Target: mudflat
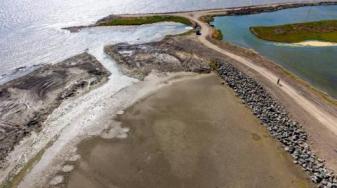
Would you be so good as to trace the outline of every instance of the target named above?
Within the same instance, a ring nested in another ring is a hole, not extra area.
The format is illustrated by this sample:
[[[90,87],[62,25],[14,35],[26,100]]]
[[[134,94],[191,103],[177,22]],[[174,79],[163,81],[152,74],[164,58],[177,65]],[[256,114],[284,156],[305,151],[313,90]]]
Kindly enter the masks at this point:
[[[226,85],[221,84],[220,77],[210,74],[179,82],[164,88],[127,109],[123,115],[118,116],[117,120],[121,122],[121,126],[130,129],[127,138],[121,139],[105,139],[97,137],[86,140],[79,145],[78,152],[82,157],[76,164],[73,172],[67,173],[64,186],[71,188],[101,187],[142,188],[202,187],[206,188],[227,187],[313,187],[304,172],[294,165],[289,157],[278,144],[268,135],[267,131]]]
[[[6,157],[23,138],[29,135],[32,131],[39,132],[43,127],[44,121],[48,116],[55,109],[65,100],[72,97],[77,96],[89,91],[108,80],[109,72],[96,58],[87,53],[82,53],[58,63],[54,64],[47,64],[24,76],[6,83],[0,86],[0,168],[7,167],[6,161]]]

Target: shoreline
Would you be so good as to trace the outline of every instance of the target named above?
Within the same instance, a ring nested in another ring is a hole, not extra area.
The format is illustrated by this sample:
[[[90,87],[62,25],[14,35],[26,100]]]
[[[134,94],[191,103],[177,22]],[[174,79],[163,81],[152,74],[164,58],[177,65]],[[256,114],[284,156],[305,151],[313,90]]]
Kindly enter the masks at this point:
[[[224,8],[206,9],[196,10],[184,11],[170,12],[158,13],[154,12],[150,13],[132,14],[112,14],[102,18],[98,20],[94,23],[89,25],[74,26],[62,28],[71,32],[79,32],[81,29],[93,27],[99,27],[101,22],[105,23],[117,17],[117,18],[130,17],[128,18],[137,17],[142,17],[161,16],[159,15],[166,16],[179,16],[185,18],[187,17],[180,14],[186,14],[203,13],[203,16],[208,16],[212,17],[217,16],[230,16],[239,15],[256,14],[266,12],[271,12],[280,10],[284,9],[295,8],[310,6],[337,5],[337,1],[324,1],[316,2],[312,1],[314,2],[280,3],[266,4],[256,5],[237,7]],[[194,20],[189,19],[190,21]],[[192,24],[194,23],[196,22],[192,22]]]
[[[281,45],[297,47],[328,47],[337,46],[337,43],[331,42],[318,41],[312,40],[307,40],[309,41],[305,41],[296,43],[281,43],[273,42],[277,45]]]
[[[101,136],[107,138],[117,138],[121,136],[125,133],[123,128],[111,117],[111,114],[117,115],[123,113],[123,110],[155,92],[159,89],[173,84],[182,80],[195,79],[204,76],[194,73],[171,73],[173,74],[157,73],[154,72],[147,76],[144,81],[134,83],[114,93],[109,94],[109,84],[104,85],[95,92],[100,96],[99,102],[94,103],[104,103],[103,107],[93,107],[90,105],[85,105],[88,110],[97,114],[96,116],[87,121],[78,120],[78,116],[69,115],[73,122],[63,130],[58,140],[57,140],[49,147],[45,151],[42,157],[29,172],[24,175],[17,185],[23,188],[32,188],[43,187],[50,182],[66,162],[74,162],[79,159],[77,152],[77,144],[86,139],[96,136]],[[57,116],[61,112],[57,112],[51,116],[52,124],[62,124],[64,120],[59,120],[52,117]],[[89,93],[89,95],[78,99],[76,99],[82,101],[91,96],[97,94]],[[62,108],[67,109],[67,104],[59,109],[63,112]],[[68,109],[72,111],[76,111],[78,107],[72,107],[75,109]],[[105,124],[102,128],[101,124]]]
[[[46,125],[50,115],[59,109],[62,104],[75,98],[89,93],[107,82],[110,72],[94,57],[86,53],[82,53],[55,64],[42,66],[34,71],[26,75],[6,83],[0,86],[0,103],[1,117],[0,126],[2,134],[1,143],[2,148],[0,162],[1,162],[0,185],[6,182],[14,175],[19,174],[21,170],[25,168],[30,159],[38,155],[57,135],[57,131],[48,132],[53,135],[46,139],[40,135],[50,127]],[[32,147],[33,143],[37,146]],[[56,130],[60,127],[55,127]],[[36,144],[38,142],[42,143]]]
[[[337,43],[335,42],[331,42],[316,40],[307,40],[299,42],[280,42],[269,40],[264,39],[259,37],[259,36],[254,30],[250,29],[250,32],[258,38],[265,41],[272,43],[276,45],[283,46],[301,47],[326,47],[337,46]]]
[[[325,20],[306,22],[302,22],[287,24],[276,25],[270,26],[253,26],[249,27],[250,32],[256,37],[264,41],[275,42],[275,43],[296,44],[314,45],[318,46],[335,44],[337,43],[337,39],[335,39],[337,35],[337,21],[332,19]]]
[[[333,113],[337,113],[337,99],[331,96],[324,91],[313,86],[308,82],[304,80],[288,70],[272,61],[261,55],[257,52],[255,50],[242,47],[236,45],[225,41],[217,41],[212,39],[208,39],[213,43],[220,47],[246,58],[250,59],[251,57],[259,65],[265,67],[281,77],[288,82],[294,87],[303,92],[302,94],[309,98],[313,99],[317,103],[323,102],[327,108],[329,112]],[[304,47],[303,44],[297,44],[300,46],[296,46],[292,44],[274,43],[280,45],[284,45],[296,47]],[[314,47],[326,47],[320,44],[320,46],[311,46]]]

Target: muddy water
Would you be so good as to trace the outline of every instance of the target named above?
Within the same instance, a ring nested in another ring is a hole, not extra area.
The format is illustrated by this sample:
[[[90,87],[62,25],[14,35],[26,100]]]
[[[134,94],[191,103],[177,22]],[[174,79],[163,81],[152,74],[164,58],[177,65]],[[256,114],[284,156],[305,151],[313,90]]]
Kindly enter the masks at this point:
[[[127,139],[113,139],[109,140],[100,138],[89,139],[80,144],[79,151],[81,158],[77,163],[74,171],[66,176],[66,187],[71,188],[119,187],[124,188],[180,188],[184,187],[188,188],[245,187],[312,187],[303,172],[295,166],[275,141],[270,138],[265,130],[247,108],[243,106],[230,89],[220,84],[220,80],[214,74],[196,79],[183,81],[162,89],[151,96],[139,102],[127,110],[125,114],[119,117],[122,126],[130,128]]]

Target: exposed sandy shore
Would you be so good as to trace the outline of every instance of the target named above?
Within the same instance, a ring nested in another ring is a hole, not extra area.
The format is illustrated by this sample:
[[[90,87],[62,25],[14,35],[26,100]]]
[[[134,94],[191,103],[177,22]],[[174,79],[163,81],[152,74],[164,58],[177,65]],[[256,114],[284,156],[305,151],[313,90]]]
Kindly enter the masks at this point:
[[[328,47],[337,46],[337,43],[330,42],[318,41],[303,41],[305,42],[293,43],[275,43],[276,45],[285,46],[304,47]]]
[[[92,136],[108,132],[110,137],[116,137],[123,133],[123,131],[118,124],[113,119],[115,114],[154,92],[161,87],[171,84],[182,79],[190,79],[197,75],[194,73],[173,73],[169,74],[155,73],[151,73],[144,81],[131,83],[125,88],[118,91],[114,90],[113,80],[110,80],[101,87],[83,96],[63,104],[55,111],[51,114],[46,123],[50,127],[41,133],[40,137],[47,137],[53,129],[60,127],[64,127],[60,132],[58,137],[48,149],[44,153],[41,159],[39,159],[29,172],[16,177],[14,187],[33,188],[44,187],[62,167],[64,161],[77,159],[76,154],[76,145],[83,139]]]
[[[59,175],[65,175],[66,187],[98,188],[104,186],[108,187],[139,188],[145,188],[198,187],[202,188],[215,187],[300,187],[314,187],[300,169],[292,164],[292,160],[288,157],[284,151],[268,134],[258,121],[234,94],[229,87],[221,84],[222,80],[212,73],[211,75],[199,76],[195,79],[183,80],[162,88],[126,110],[124,114],[118,116],[122,128],[129,130],[126,137],[107,139],[97,137],[83,142],[79,146],[78,154],[82,157],[75,165],[75,170],[69,174],[68,172],[60,172]],[[67,163],[71,165],[75,163]]]

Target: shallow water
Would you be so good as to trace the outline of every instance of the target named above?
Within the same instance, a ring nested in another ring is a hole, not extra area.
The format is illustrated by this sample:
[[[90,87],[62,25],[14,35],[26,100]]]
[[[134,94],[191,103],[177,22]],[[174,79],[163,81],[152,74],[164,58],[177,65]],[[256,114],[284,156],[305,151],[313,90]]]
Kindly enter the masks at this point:
[[[116,29],[96,31],[91,31],[90,33],[72,34],[62,30],[60,28],[68,26],[80,25],[92,23],[98,19],[111,14],[149,12],[161,12],[210,8],[240,6],[246,5],[282,2],[289,2],[286,0],[241,0],[237,1],[225,0],[163,0],[161,1],[153,0],[55,0],[1,0],[0,5],[0,81],[5,82],[7,76],[14,73],[19,76],[31,69],[33,65],[38,65],[44,63],[56,62],[83,51],[87,48],[93,48],[91,42],[110,43],[114,43],[124,41],[130,41],[137,42],[137,38],[146,38],[153,35],[158,31],[163,29],[144,30],[143,32],[135,32],[134,29],[129,30],[125,29]],[[112,39],[106,40],[108,38]]]
[[[180,33],[186,31],[186,26],[181,24],[169,23],[159,23],[161,24],[146,25],[138,27],[115,27],[111,28],[105,27],[85,29],[78,33],[71,33],[67,31],[56,28],[47,28],[48,31],[39,33],[35,31],[28,39],[23,35],[21,39],[11,43],[11,37],[2,40],[2,42],[9,45],[4,46],[0,46],[1,65],[0,74],[10,73],[13,67],[20,67],[25,66],[28,68],[32,65],[44,63],[55,63],[69,57],[82,52],[88,49],[89,51],[103,51],[103,45],[112,44],[123,42],[133,43],[142,42],[147,42],[160,39],[166,35]],[[6,75],[3,75],[3,82],[5,81]],[[28,70],[23,68],[21,72]],[[16,73],[20,73],[20,71],[16,71]]]
[[[250,15],[238,16],[216,17],[213,24],[223,32],[225,41],[229,41],[241,46],[254,49],[261,54],[281,65],[318,88],[337,98],[337,46],[323,47],[309,47],[285,45],[261,40],[257,38],[249,32],[249,27],[259,25],[273,25],[291,23],[313,21],[328,19],[337,19],[337,6],[333,6],[306,7],[283,10],[275,12]]]

